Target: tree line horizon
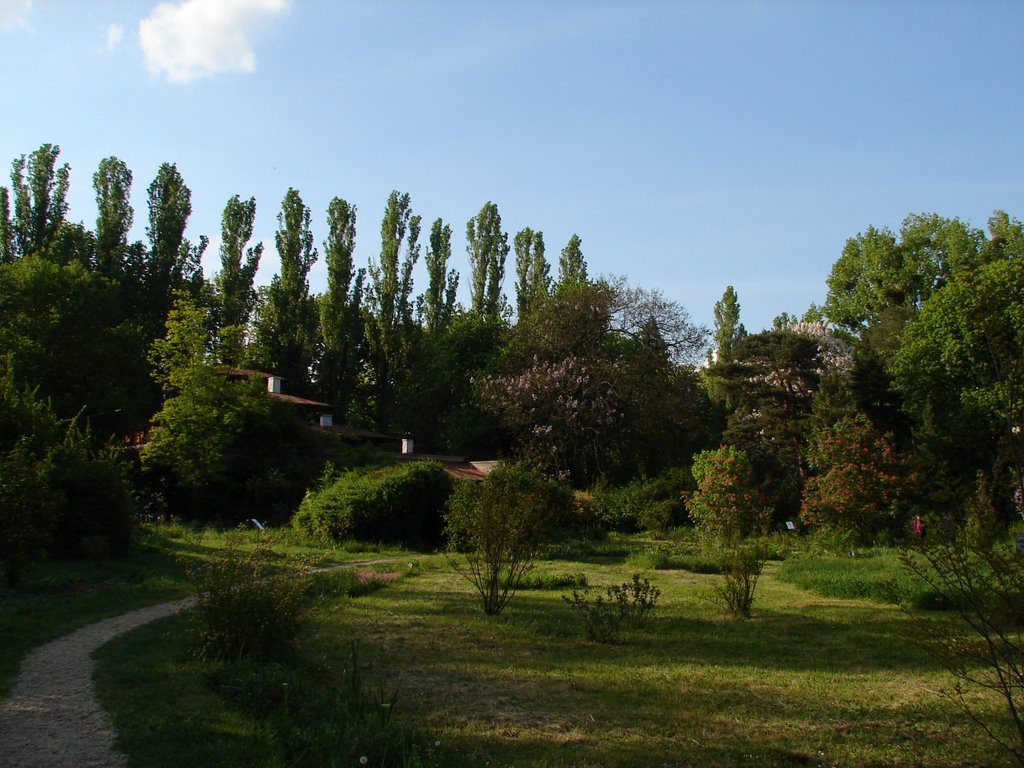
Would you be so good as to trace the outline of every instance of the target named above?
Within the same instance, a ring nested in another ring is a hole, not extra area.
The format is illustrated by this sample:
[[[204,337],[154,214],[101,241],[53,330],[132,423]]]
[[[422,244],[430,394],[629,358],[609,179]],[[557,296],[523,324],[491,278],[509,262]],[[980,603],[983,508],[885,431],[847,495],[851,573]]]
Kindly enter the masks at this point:
[[[380,223],[380,249],[362,267],[355,263],[357,208],[338,196],[327,204],[325,237],[317,247],[309,210],[294,187],[282,199],[274,239],[281,266],[266,286],[253,284],[265,244],[252,242],[256,200],[233,195],[221,213],[220,269],[207,278],[200,264],[210,240],[186,238],[192,194],[174,163],[162,163],[147,190],[146,242],[129,239],[136,217],[130,202],[133,174],[116,156],[102,159],[92,178],[98,211],[94,228],[66,221],[70,168],[59,164],[60,146],[47,143],[12,162],[11,187],[0,187],[0,346],[13,381],[49,400],[58,418],[87,420],[97,441],[155,425],[155,435],[183,430],[183,412],[169,421],[176,397],[228,413],[243,395],[210,382],[227,367],[255,368],[283,376],[290,392],[335,404],[343,421],[390,434],[411,434],[425,451],[524,458],[578,486],[628,482],[689,464],[696,452],[725,443],[745,450],[775,520],[794,514],[810,475],[807,453],[811,434],[844,418],[863,417],[898,449],[941,468],[933,495],[945,505],[961,505],[983,479],[1002,514],[1013,514],[1012,494],[1021,484],[1021,374],[1024,231],[1019,220],[995,210],[985,231],[935,214],[909,214],[898,232],[872,227],[848,239],[826,282],[826,300],[797,317],[781,312],[770,329],[750,334],[742,325],[738,293],[729,285],[714,307],[714,328],[694,324],[685,308],[656,291],[630,285],[626,277],[590,276],[577,234],[549,262],[543,232],[524,227],[509,238],[496,205],[488,201],[466,225],[468,276],[451,267],[452,225],[437,217],[426,230],[407,193],[391,192]],[[312,294],[307,276],[321,257],[328,273],[324,292]],[[240,410],[237,423],[220,426],[241,440],[247,411]],[[455,292],[466,277],[470,305],[458,304]],[[422,259],[427,285],[414,286],[413,269]],[[180,446],[163,458],[180,460]]]

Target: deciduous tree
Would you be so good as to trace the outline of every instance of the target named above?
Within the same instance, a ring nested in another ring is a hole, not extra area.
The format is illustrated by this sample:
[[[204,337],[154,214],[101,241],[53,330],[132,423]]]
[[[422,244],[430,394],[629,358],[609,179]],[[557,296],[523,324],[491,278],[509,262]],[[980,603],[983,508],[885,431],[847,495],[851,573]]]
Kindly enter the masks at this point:
[[[381,248],[379,261],[370,265],[365,317],[376,400],[376,423],[379,430],[383,431],[389,428],[396,378],[400,375],[408,353],[413,326],[412,287],[412,270],[419,256],[419,239],[421,218],[412,214],[410,196],[393,191],[389,197],[381,227]]]
[[[96,270],[102,275],[109,278],[120,278],[124,269],[128,245],[128,234],[133,226],[134,212],[129,200],[133,176],[125,163],[113,155],[102,160],[93,176],[97,213],[95,233],[96,239]]]
[[[578,235],[573,234],[565,247],[561,252],[559,262],[559,272],[556,286],[558,290],[580,285],[588,281],[587,265],[582,252],[582,242]]]
[[[543,233],[525,227],[514,236],[513,243],[516,259],[516,297],[518,317],[523,318],[539,306],[548,296],[551,289],[550,266],[546,260]]]
[[[217,322],[222,338],[221,350],[225,363],[236,364],[242,362],[246,330],[255,307],[256,293],[253,284],[263,250],[263,243],[247,247],[253,233],[256,205],[254,197],[242,202],[237,194],[228,199],[222,215],[220,256],[222,269],[213,278],[217,296]]]
[[[455,269],[448,270],[448,265],[451,258],[451,228],[438,217],[432,225],[425,261],[428,279],[428,290],[421,298],[422,315],[427,332],[443,331],[451,322],[455,312],[455,302],[459,279],[458,273]]]
[[[308,390],[317,339],[317,307],[309,293],[308,273],[318,256],[310,226],[311,214],[297,190],[290,188],[282,201],[275,241],[280,260],[280,272],[272,278],[256,324],[257,338],[257,360],[273,372],[287,378],[296,393]]]
[[[476,216],[468,221],[466,232],[467,247],[471,268],[471,310],[488,319],[499,319],[504,312],[506,304],[502,289],[505,272],[505,262],[509,250],[507,234],[501,230],[501,218],[496,205],[492,202],[487,202]]]
[[[48,143],[42,145],[27,158],[23,154],[12,163],[11,181],[14,199],[13,238],[15,254],[19,257],[45,250],[53,241],[65,219],[67,208],[66,198],[69,185],[70,168],[67,164],[57,167],[56,163],[60,153],[60,146]]]
[[[364,338],[361,314],[365,271],[355,269],[353,257],[356,234],[356,208],[337,196],[330,202],[327,212],[328,236],[324,243],[324,255],[327,268],[327,291],[319,297],[320,332],[322,349],[317,368],[318,386],[323,397],[345,413],[354,393],[356,379],[362,361],[360,351]]]

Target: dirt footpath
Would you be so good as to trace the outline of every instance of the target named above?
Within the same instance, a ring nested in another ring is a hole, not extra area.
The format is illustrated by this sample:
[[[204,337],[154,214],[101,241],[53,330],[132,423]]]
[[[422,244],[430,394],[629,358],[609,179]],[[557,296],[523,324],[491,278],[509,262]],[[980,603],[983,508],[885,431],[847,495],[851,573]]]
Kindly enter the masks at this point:
[[[109,718],[98,702],[92,684],[94,664],[91,654],[101,646],[119,635],[157,619],[170,615],[192,602],[188,599],[151,606],[95,623],[33,650],[23,660],[10,699],[0,704],[0,764],[5,768],[122,768],[128,764],[125,757],[114,749],[115,735]]]

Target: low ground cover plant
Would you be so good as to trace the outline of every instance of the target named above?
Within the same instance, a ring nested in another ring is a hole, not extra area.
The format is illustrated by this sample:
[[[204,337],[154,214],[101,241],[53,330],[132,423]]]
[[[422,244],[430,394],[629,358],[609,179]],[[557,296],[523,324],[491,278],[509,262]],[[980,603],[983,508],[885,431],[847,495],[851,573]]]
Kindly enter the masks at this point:
[[[563,600],[576,611],[582,622],[588,639],[603,643],[613,643],[619,640],[621,630],[627,626],[635,628],[641,626],[653,612],[661,595],[661,590],[650,583],[646,578],[642,579],[639,574],[634,574],[631,581],[608,587],[603,595],[597,595],[592,598],[588,587],[573,590],[570,595],[563,595]]]
[[[941,609],[948,606],[942,596],[920,579],[900,569],[898,550],[890,548],[875,548],[870,550],[855,551],[855,557],[848,554],[805,554],[784,560],[777,573],[779,579],[824,597],[847,599],[864,599],[896,605],[905,605],[922,609]]]
[[[588,586],[588,579],[583,572],[572,573],[551,574],[530,572],[523,575],[519,584],[519,590],[555,590],[569,588],[582,588]]]

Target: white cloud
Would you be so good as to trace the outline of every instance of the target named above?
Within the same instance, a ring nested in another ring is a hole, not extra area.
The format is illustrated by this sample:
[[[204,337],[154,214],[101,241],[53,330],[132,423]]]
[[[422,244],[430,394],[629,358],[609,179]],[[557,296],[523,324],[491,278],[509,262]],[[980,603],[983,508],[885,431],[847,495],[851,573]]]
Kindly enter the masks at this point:
[[[28,28],[28,19],[32,4],[32,0],[0,0],[0,31],[5,31],[20,27],[23,28]]]
[[[174,82],[186,83],[198,78],[225,72],[250,72],[255,69],[256,61],[253,44],[269,21],[289,8],[292,0],[182,0],[176,3],[162,2],[139,24],[138,37],[150,72]]]
[[[120,43],[122,39],[124,30],[122,26],[112,22],[107,28],[105,50],[109,52],[114,50]]]

